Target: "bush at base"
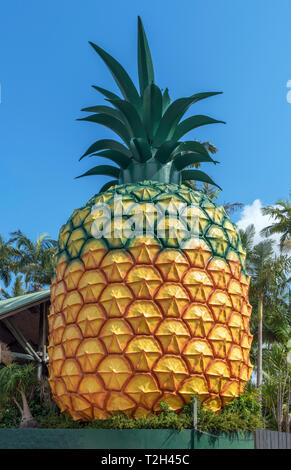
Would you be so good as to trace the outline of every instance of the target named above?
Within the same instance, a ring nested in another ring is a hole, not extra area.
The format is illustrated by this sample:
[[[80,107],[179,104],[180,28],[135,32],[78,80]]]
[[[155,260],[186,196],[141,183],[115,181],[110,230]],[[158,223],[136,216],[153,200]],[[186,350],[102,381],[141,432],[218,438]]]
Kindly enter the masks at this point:
[[[179,415],[169,409],[165,403],[161,402],[161,412],[156,415],[134,419],[122,414],[119,414],[107,420],[97,420],[87,423],[73,421],[67,416],[52,412],[47,406],[41,405],[36,401],[31,402],[31,408],[41,428],[60,428],[113,429],[171,429],[180,430],[193,428],[193,403],[184,406],[183,412]],[[202,431],[206,431],[214,433],[244,431],[253,431],[264,426],[260,414],[260,407],[257,400],[256,392],[252,391],[246,391],[241,396],[225,406],[221,412],[217,413],[198,407],[198,429]],[[0,428],[5,428],[18,427],[19,418],[12,406],[4,410],[0,411]]]

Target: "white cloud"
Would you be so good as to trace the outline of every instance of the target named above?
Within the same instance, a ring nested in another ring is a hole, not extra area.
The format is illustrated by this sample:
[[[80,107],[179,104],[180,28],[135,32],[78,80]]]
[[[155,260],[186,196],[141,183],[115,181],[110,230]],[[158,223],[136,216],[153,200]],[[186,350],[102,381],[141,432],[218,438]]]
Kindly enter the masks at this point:
[[[246,229],[246,227],[252,224],[255,226],[256,232],[254,240],[254,245],[266,239],[260,235],[260,231],[265,227],[273,223],[273,219],[268,216],[262,214],[261,210],[263,206],[260,199],[255,199],[251,205],[247,205],[243,208],[240,220],[237,222],[237,226],[242,229]],[[280,235],[275,235],[271,237],[277,245],[279,242]]]

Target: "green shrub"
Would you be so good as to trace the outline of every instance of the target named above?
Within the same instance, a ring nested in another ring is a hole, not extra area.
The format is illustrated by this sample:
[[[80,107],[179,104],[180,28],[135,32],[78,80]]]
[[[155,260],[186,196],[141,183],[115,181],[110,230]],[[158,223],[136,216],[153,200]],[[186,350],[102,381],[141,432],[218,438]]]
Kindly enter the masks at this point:
[[[260,416],[261,414],[261,407],[258,400],[258,391],[256,388],[248,387],[240,396],[225,406],[222,411],[223,413],[227,412],[231,412],[243,415],[246,417],[249,417],[249,415],[253,415]]]
[[[18,427],[20,423],[20,416],[19,412],[16,407],[17,406],[11,406],[11,403],[6,403],[2,402],[0,405],[0,428],[5,428]]]
[[[63,414],[52,414],[50,415],[37,417],[38,422],[40,428],[56,428],[67,429],[87,427],[85,426],[89,423],[83,423],[75,421],[74,421],[65,415]]]
[[[149,416],[136,419],[129,417],[124,414],[117,414],[106,420],[95,420],[91,422],[82,422],[74,421],[65,415],[59,413],[59,411],[52,412],[51,407],[46,404],[41,403],[37,396],[36,399],[30,402],[31,409],[41,428],[76,428],[99,429],[173,429],[178,430],[189,429],[193,428],[193,399],[185,406],[179,415],[169,409],[168,405],[162,401],[160,404],[160,413]],[[263,426],[262,420],[260,416],[260,407],[258,404],[256,392],[248,390],[239,397],[224,407],[220,413],[215,413],[198,405],[198,429],[202,431],[213,433],[245,431],[252,431]],[[7,412],[0,409],[0,427],[18,427],[19,419],[16,408],[10,407]]]
[[[203,431],[220,432],[236,432],[240,430],[249,431],[253,431],[256,429],[264,427],[264,423],[261,417],[261,408],[258,402],[258,390],[250,386],[240,396],[229,403],[224,407],[220,413],[214,413],[208,410],[203,409],[200,408],[198,412],[198,428]]]

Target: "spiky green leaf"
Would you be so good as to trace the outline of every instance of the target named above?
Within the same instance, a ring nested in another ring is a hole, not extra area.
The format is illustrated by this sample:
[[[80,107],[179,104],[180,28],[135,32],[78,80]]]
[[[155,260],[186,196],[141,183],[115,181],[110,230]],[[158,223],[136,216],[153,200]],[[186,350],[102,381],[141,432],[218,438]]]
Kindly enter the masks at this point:
[[[180,171],[190,165],[193,165],[204,162],[207,162],[216,164],[217,162],[214,160],[208,155],[204,155],[190,152],[191,153],[183,154],[179,154],[175,156],[174,163],[176,169]]]
[[[98,106],[93,106],[81,109],[81,111],[87,112],[98,113],[103,113],[116,118],[117,119],[118,119],[125,124],[126,124],[126,119],[125,121],[124,117],[120,111],[108,106],[100,105],[101,106],[97,105]]]
[[[168,88],[166,88],[162,96],[162,107],[163,109],[162,114],[164,114],[166,110],[167,110],[169,106],[171,101],[170,98]]]
[[[101,48],[92,42],[88,42],[102,59],[109,69],[112,75],[123,95],[126,100],[130,102],[138,109],[140,109],[141,102],[140,97],[131,79],[125,70],[120,63],[109,54]]]
[[[134,159],[140,162],[144,162],[151,158],[152,155],[150,146],[147,141],[147,140],[139,138],[132,138],[130,142],[130,148],[131,148]]]
[[[140,89],[140,94],[143,95],[144,91],[150,84],[154,82],[154,72],[151,54],[146,36],[141,19],[138,15],[138,70]]]
[[[144,125],[146,129],[149,139],[152,140],[154,135],[155,134],[161,119],[162,115],[162,95],[160,90],[155,84],[150,84],[144,91],[143,99],[143,103],[142,114]]]
[[[130,150],[125,147],[125,146],[118,142],[114,140],[110,139],[101,139],[92,144],[87,150],[80,158],[79,161],[81,160],[88,155],[98,152],[100,150],[107,149],[112,150],[116,150],[120,152],[129,157],[131,156]]]
[[[105,126],[109,128],[119,135],[124,142],[129,145],[130,139],[131,138],[128,132],[127,128],[120,120],[102,113],[100,114],[95,114],[77,120],[84,121],[85,121],[97,123]]]
[[[162,163],[166,163],[170,161],[172,158],[172,154],[177,147],[180,148],[181,143],[180,142],[172,141],[167,141],[161,145],[155,155],[155,159]]]
[[[201,100],[215,95],[220,94],[220,92],[205,92],[193,95],[187,98],[181,98],[174,101],[168,108],[162,118],[154,138],[154,145],[157,146],[161,145],[165,140],[171,140],[178,124],[181,119],[191,105]]]
[[[120,99],[120,97],[114,93],[107,90],[98,86],[93,85],[91,86],[109,99]]]
[[[101,165],[94,167],[83,174],[75,178],[80,178],[85,176],[96,175],[102,175],[111,176],[117,178],[119,178],[120,173],[120,169],[116,167],[109,165]]]
[[[123,115],[128,124],[127,126],[128,132],[131,136],[131,137],[142,138],[146,139],[146,135],[145,130],[140,117],[134,106],[130,102],[123,100],[109,100]]]
[[[223,189],[215,183],[207,174],[199,170],[183,170],[181,173],[182,177],[182,181],[189,181],[191,180],[203,182],[214,185],[220,189]]]
[[[119,166],[124,169],[130,164],[131,160],[130,158],[126,156],[122,153],[116,150],[106,150],[95,154],[94,155],[103,157],[109,159],[114,162]]]
[[[182,137],[187,133],[192,130],[199,127],[210,124],[221,123],[225,124],[225,122],[223,121],[217,120],[207,116],[201,115],[197,115],[188,118],[183,121],[177,126],[173,136],[173,140],[178,140]]]

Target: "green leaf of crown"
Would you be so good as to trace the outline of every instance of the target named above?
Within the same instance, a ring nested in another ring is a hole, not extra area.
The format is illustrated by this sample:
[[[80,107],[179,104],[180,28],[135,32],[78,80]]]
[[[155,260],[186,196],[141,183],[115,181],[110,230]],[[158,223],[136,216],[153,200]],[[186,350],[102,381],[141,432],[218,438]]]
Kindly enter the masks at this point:
[[[113,176],[122,182],[136,182],[141,178],[160,181],[166,183],[193,180],[211,184],[219,187],[207,174],[199,170],[186,169],[190,166],[199,167],[202,162],[217,163],[208,153],[208,147],[196,140],[190,141],[180,141],[188,132],[205,125],[224,122],[202,115],[195,115],[182,120],[189,107],[201,100],[220,94],[220,92],[205,92],[178,99],[171,103],[167,88],[163,93],[154,82],[154,72],[151,54],[142,22],[138,16],[138,71],[140,90],[140,95],[133,82],[126,71],[119,62],[97,45],[91,42],[89,43],[108,67],[122,95],[123,99],[115,93],[94,85],[95,89],[105,96],[106,101],[113,106],[99,105],[88,107],[82,110],[93,114],[79,120],[97,123],[107,127],[119,136],[123,143],[110,139],[102,139],[92,144],[79,160],[89,156],[97,156],[109,159],[118,166],[101,165],[93,168],[80,176],[99,175]],[[118,184],[117,179],[106,184],[102,189],[108,188],[113,184]]]

